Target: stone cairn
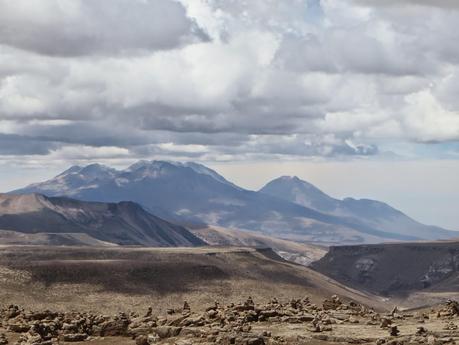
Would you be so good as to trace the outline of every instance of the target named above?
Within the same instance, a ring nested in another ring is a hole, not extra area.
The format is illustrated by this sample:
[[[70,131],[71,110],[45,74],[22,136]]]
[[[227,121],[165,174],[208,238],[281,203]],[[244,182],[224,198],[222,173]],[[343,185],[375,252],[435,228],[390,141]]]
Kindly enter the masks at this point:
[[[281,302],[275,298],[263,305],[258,304],[250,297],[241,303],[225,305],[216,302],[199,312],[194,312],[188,303],[184,302],[183,307],[178,309],[168,309],[166,315],[155,315],[153,308],[148,308],[146,312],[141,314],[131,313],[120,313],[112,316],[99,314],[71,312],[62,313],[50,311],[27,311],[14,304],[0,310],[0,328],[19,334],[19,340],[12,345],[51,345],[63,342],[74,342],[95,339],[99,337],[131,337],[137,345],[146,345],[162,343],[169,338],[175,345],[202,344],[269,345],[298,343],[284,337],[271,335],[269,325],[282,324],[304,325],[304,329],[315,339],[322,340],[347,342],[353,339],[334,339],[332,333],[335,326],[345,324],[362,324],[378,326],[387,330],[387,338],[377,340],[377,344],[416,344],[429,343],[435,335],[424,327],[418,327],[417,333],[409,339],[400,332],[397,324],[405,317],[397,310],[385,315],[378,314],[373,310],[354,302],[345,303],[337,296],[333,296],[319,305],[312,303],[309,298],[293,299],[287,302]],[[445,318],[447,330],[455,329],[451,317],[458,315],[457,302],[448,301],[438,312],[439,317]],[[8,344],[7,338],[0,333],[0,345]],[[256,331],[252,329],[256,322],[258,330],[266,326],[264,331]],[[416,316],[420,321],[428,316]]]

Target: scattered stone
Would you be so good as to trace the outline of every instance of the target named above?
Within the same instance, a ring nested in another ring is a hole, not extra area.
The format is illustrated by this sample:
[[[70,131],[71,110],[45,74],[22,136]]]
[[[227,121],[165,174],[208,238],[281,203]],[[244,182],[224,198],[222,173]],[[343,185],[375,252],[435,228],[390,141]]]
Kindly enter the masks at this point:
[[[240,303],[221,305],[216,302],[201,312],[192,312],[189,304],[185,301],[182,308],[169,309],[166,315],[154,316],[151,306],[145,314],[128,313],[111,316],[77,312],[59,313],[48,311],[26,312],[18,306],[11,306],[0,310],[0,329],[22,334],[16,345],[49,345],[61,342],[72,342],[89,341],[98,337],[113,336],[129,337],[134,340],[136,345],[149,345],[157,343],[173,345],[203,344],[244,345],[280,345],[309,343],[311,339],[323,340],[339,343],[366,343],[392,345],[435,344],[447,344],[459,339],[458,328],[452,320],[457,303],[449,301],[439,309],[433,309],[432,315],[440,314],[447,322],[442,331],[428,331],[426,327],[419,326],[415,334],[400,336],[399,326],[393,325],[394,319],[399,324],[409,319],[413,327],[419,319],[426,320],[426,314],[400,314],[397,308],[385,316],[354,302],[346,303],[337,296],[333,296],[319,305],[312,304],[308,298],[281,301],[275,298],[264,304],[258,304],[250,297]],[[364,334],[355,338],[340,334],[344,326],[360,328],[349,324],[362,324],[361,328],[380,327],[387,330],[392,338],[364,338]],[[291,329],[303,329],[304,337],[295,334],[293,341],[288,335],[280,337],[271,334],[270,325],[281,328],[282,324],[295,324]],[[0,335],[0,345],[7,345],[6,337]]]
[[[381,319],[380,328],[386,329],[387,328],[392,324],[392,320],[388,318],[385,318],[385,317]]]
[[[438,312],[437,316],[439,317],[450,316],[458,316],[459,314],[459,302],[458,302],[454,300],[448,300],[444,305]]]
[[[458,328],[458,326],[451,321],[452,322],[448,322],[443,328],[445,330],[457,330]]]
[[[185,301],[183,307],[183,312],[190,312],[191,310],[190,306],[187,301]]]
[[[140,335],[142,336],[139,336],[135,339],[136,345],[148,345],[150,344],[149,341],[148,337],[144,335]]]
[[[420,326],[416,328],[418,329],[417,330],[415,334],[418,335],[423,335],[427,334],[427,329],[424,327]]]
[[[435,336],[431,335],[430,334],[427,338],[427,344],[432,345],[438,345],[442,344],[442,342],[438,340],[437,339]]]
[[[398,336],[400,332],[398,329],[398,327],[394,325],[395,326],[390,326],[389,330],[390,336]]]
[[[150,317],[152,315],[152,311],[153,311],[152,307],[149,307],[144,317]]]
[[[179,335],[182,328],[181,327],[165,326],[160,326],[155,329],[155,332],[158,337],[162,339],[178,336]]]
[[[332,299],[328,299],[324,300],[323,305],[323,309],[326,310],[337,310],[342,304],[341,300],[340,299],[337,295],[334,295],[330,298]]]

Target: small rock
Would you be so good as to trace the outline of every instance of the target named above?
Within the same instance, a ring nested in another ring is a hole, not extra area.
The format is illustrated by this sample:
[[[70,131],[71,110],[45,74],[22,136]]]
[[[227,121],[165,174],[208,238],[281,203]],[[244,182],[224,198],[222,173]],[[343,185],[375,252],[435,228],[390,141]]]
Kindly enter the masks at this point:
[[[391,326],[389,330],[390,336],[398,336],[400,332],[401,331],[399,331],[397,326]]]
[[[185,301],[183,307],[183,312],[190,312],[191,310],[190,306],[187,301]]]
[[[417,328],[416,335],[423,335],[427,334],[427,329],[424,327],[420,326],[418,327]]]
[[[143,335],[142,335],[140,336],[139,336],[135,339],[136,345],[149,345],[148,337]]]
[[[387,318],[383,318],[381,319],[380,328],[384,328],[383,329],[387,328],[392,324],[392,320],[391,320]]]

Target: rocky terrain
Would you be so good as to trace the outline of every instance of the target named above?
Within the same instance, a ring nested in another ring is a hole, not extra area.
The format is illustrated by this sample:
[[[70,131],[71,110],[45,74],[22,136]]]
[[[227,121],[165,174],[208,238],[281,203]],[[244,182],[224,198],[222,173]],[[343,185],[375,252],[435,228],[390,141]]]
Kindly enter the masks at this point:
[[[436,302],[414,309],[415,303],[401,295],[381,297],[356,284],[351,288],[307,267],[286,261],[270,249],[232,247],[167,248],[16,246],[0,246],[0,344],[43,345],[75,343],[148,345],[153,344],[183,345],[192,344],[234,344],[238,345],[277,344],[311,344],[316,345],[347,344],[455,344],[459,339],[459,303],[449,299],[453,294],[446,292],[441,303]],[[419,256],[428,256],[425,262],[431,260],[436,272],[443,272],[455,262],[455,243],[398,244],[399,248],[387,254],[391,256],[410,250],[419,252]],[[344,253],[372,254],[381,253],[381,248],[398,246],[394,245],[375,246],[344,247]],[[352,262],[344,256],[333,256],[343,270]],[[341,250],[334,247],[330,253],[313,265],[314,269]],[[453,260],[447,266],[442,258],[447,251]],[[431,251],[435,252],[436,257],[426,255]],[[394,257],[399,263],[403,262],[402,257]],[[392,273],[400,268],[392,267]]]
[[[183,227],[165,221],[147,212],[140,206],[132,202],[109,203],[91,202],[84,202],[66,198],[48,197],[38,194],[14,195],[0,194],[0,244],[85,245],[138,245],[163,247],[164,246],[196,246],[206,244]]]
[[[440,228],[425,226],[412,220],[398,211],[382,203],[363,201],[343,201],[340,207],[321,207],[323,203],[304,203],[305,198],[288,199],[283,192],[272,191],[267,187],[259,191],[250,191],[234,185],[216,172],[200,164],[158,161],[141,161],[123,170],[118,170],[97,164],[93,164],[85,167],[72,167],[50,180],[35,184],[10,192],[15,194],[40,193],[49,196],[65,196],[87,201],[111,202],[132,201],[138,203],[151,213],[169,221],[187,226],[217,226],[235,229],[256,231],[264,235],[301,242],[311,242],[319,244],[340,244],[377,243],[389,241],[408,241],[450,238],[457,234]]]
[[[447,241],[443,242],[399,243],[378,245],[343,246],[331,247],[329,252],[320,260],[311,265],[314,269],[347,285],[362,290],[385,296],[402,298],[404,302],[411,305],[419,305],[430,304],[449,297],[458,295],[459,269],[459,242]]]
[[[158,313],[155,306],[146,307],[143,312],[120,312],[115,315],[74,311],[60,312],[49,310],[26,310],[16,305],[4,306],[0,311],[0,344],[31,345],[46,345],[90,341],[95,344],[134,344],[138,345],[161,344],[179,345],[196,344],[272,345],[283,344],[389,344],[393,345],[406,344],[455,344],[459,339],[458,320],[459,306],[457,302],[451,301],[432,309],[413,312],[399,310],[395,307],[389,312],[378,312],[361,304],[351,301],[345,301],[334,295],[318,304],[312,303],[307,296],[284,301],[274,297],[268,303],[259,304],[251,297],[226,304],[216,301],[197,310],[193,309],[187,301],[182,301],[182,305],[169,309],[163,314]]]

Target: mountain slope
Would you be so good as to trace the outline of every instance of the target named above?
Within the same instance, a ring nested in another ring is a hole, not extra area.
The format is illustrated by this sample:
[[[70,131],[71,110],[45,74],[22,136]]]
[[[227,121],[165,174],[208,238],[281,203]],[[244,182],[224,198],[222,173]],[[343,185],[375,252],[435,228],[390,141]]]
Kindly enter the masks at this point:
[[[306,267],[287,262],[268,249],[202,247],[198,248],[144,248],[40,247],[0,247],[0,305],[16,304],[21,305],[33,305],[35,310],[50,308],[60,310],[96,310],[103,313],[116,314],[125,308],[144,314],[147,306],[154,306],[156,313],[183,306],[183,301],[188,301],[193,311],[202,311],[217,301],[222,305],[244,300],[250,295],[257,303],[269,302],[274,296],[282,301],[309,296],[312,303],[319,303],[334,294],[377,308],[385,309],[383,300],[373,295],[352,290]],[[126,338],[121,344],[135,344]]]
[[[148,213],[138,205],[131,202],[109,203],[84,202],[65,198],[49,197],[38,194],[12,195],[0,194],[0,231],[11,231],[10,236],[3,232],[3,236],[6,242],[12,242],[11,237],[18,238],[18,233],[27,234],[32,241],[43,241],[43,235],[61,244],[76,244],[87,241],[91,238],[101,241],[117,244],[126,245],[171,246],[188,246],[201,245],[205,243],[184,228],[167,222]],[[42,234],[37,240],[37,234]]]
[[[360,290],[387,296],[401,297],[404,302],[410,300],[410,302],[419,305],[423,305],[453,296],[457,296],[459,284],[459,242],[455,241],[406,243],[366,245],[331,247],[328,253],[318,261],[313,263],[310,267],[342,283]]]
[[[343,200],[333,198],[323,192],[311,184],[296,177],[283,176],[270,182],[263,187],[260,192],[270,195],[311,208],[318,211],[338,216],[356,218],[363,222],[369,226],[383,231],[421,238],[427,240],[445,239],[456,237],[458,233],[433,226],[424,225],[416,221],[385,203],[373,200],[365,199],[358,200],[351,198],[346,198]]]
[[[0,230],[0,245],[26,245],[43,246],[47,245],[56,246],[83,246],[106,247],[119,246],[116,244],[99,240],[84,233],[42,233],[30,234],[21,232],[5,230]]]
[[[124,170],[119,171],[99,165],[91,165],[87,167],[74,167],[48,181],[30,186],[12,193],[19,194],[36,192],[51,196],[63,195],[82,200],[109,202],[132,201],[140,204],[152,213],[170,221],[179,222],[183,224],[216,225],[228,228],[234,228],[258,231],[271,236],[298,241],[307,241],[321,243],[374,243],[386,241],[423,239],[422,237],[389,231],[374,226],[352,217],[327,214],[268,194],[245,190],[232,184],[212,170],[196,163],[180,163],[157,161],[141,161]]]

